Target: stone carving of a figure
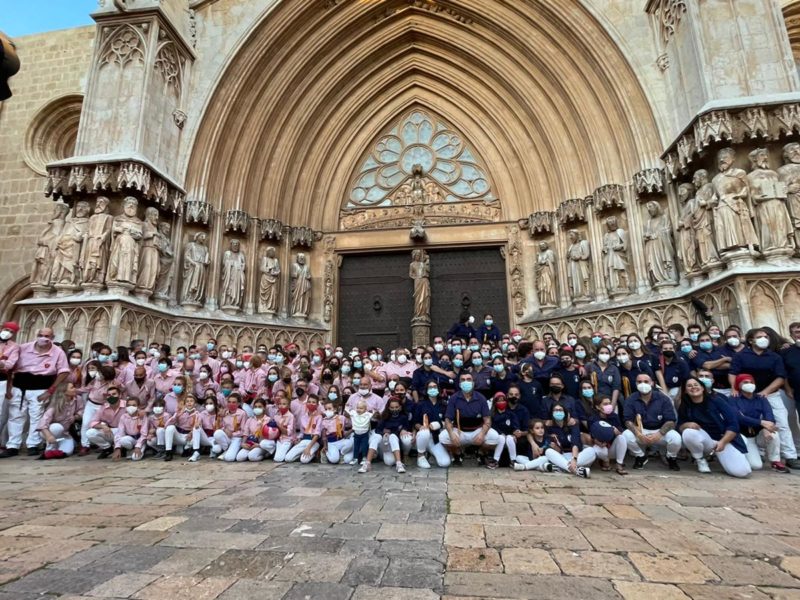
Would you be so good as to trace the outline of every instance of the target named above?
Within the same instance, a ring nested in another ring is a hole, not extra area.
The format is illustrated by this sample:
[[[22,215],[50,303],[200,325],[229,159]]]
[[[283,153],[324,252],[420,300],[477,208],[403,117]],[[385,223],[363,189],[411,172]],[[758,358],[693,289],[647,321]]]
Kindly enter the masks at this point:
[[[781,181],[778,173],[770,168],[768,151],[762,147],[750,152],[751,171],[747,175],[750,191],[750,196],[755,208],[757,220],[760,226],[761,251],[766,252],[773,250],[789,250],[793,251],[795,246],[794,229],[786,206],[787,188],[785,183]]]
[[[51,282],[52,266],[57,244],[60,238],[66,222],[66,216],[69,211],[69,206],[62,203],[56,203],[53,216],[38,239],[34,265],[31,277],[31,283],[37,285],[48,286]]]
[[[718,248],[721,252],[732,251],[748,247],[752,248],[758,245],[758,239],[753,225],[749,202],[749,187],[746,173],[741,169],[734,167],[735,151],[731,148],[724,148],[717,154],[717,162],[719,173],[713,178],[712,183],[715,193],[712,206],[714,210],[714,223]]]
[[[210,261],[208,248],[206,244],[207,235],[203,232],[198,232],[193,235],[193,240],[185,246],[183,261],[183,276],[181,302],[188,304],[202,304],[204,300],[206,280],[206,271]]]
[[[536,274],[537,278],[536,284],[539,298],[540,305],[545,306],[556,306],[555,254],[549,247],[548,243],[543,241],[539,243],[539,252],[537,258]]]
[[[697,257],[696,240],[695,232],[692,225],[692,220],[695,186],[689,183],[681,183],[678,188],[678,198],[681,209],[680,217],[677,226],[679,239],[680,257],[684,267],[687,273],[697,272],[699,266]]]
[[[298,252],[295,262],[292,266],[291,273],[291,312],[292,316],[307,317],[309,313],[311,286],[311,275],[310,268],[306,263],[306,255]]]
[[[567,251],[568,265],[568,273],[572,295],[572,299],[588,299],[590,296],[590,288],[591,268],[590,264],[591,254],[591,248],[588,241],[581,238],[579,231],[575,230],[570,230],[568,234],[570,245]]]
[[[123,214],[114,217],[112,231],[113,236],[107,278],[107,283],[121,283],[135,285],[137,280],[139,261],[139,242],[143,234],[143,223],[137,216],[138,200],[130,196],[123,200]]]
[[[145,212],[145,218],[142,228],[142,235],[137,282],[137,291],[140,290],[150,292],[154,291],[160,265],[160,256],[158,246],[158,232],[159,216],[158,209],[152,207],[148,207]]]
[[[259,295],[258,312],[263,313],[276,313],[279,305],[279,277],[281,272],[280,263],[276,255],[276,251],[274,247],[268,247],[260,262],[260,276]]]
[[[677,283],[677,271],[675,263],[675,251],[670,220],[656,201],[650,201],[645,205],[649,216],[645,224],[643,234],[646,267],[652,283],[656,285],[668,283]]]
[[[230,249],[225,252],[223,257],[222,272],[222,307],[236,308],[240,308],[243,300],[245,289],[245,279],[246,257],[241,250],[240,241],[235,239],[230,242]]]
[[[778,169],[778,173],[781,181],[786,185],[788,207],[793,223],[794,229],[800,229],[800,143],[793,142],[784,146],[783,151],[783,159],[785,164]]]
[[[616,292],[629,292],[628,263],[628,243],[627,232],[622,228],[618,226],[618,221],[616,217],[607,217],[606,222],[606,232],[603,238],[602,251],[604,255],[604,263],[607,279],[607,288],[612,294]]]
[[[82,250],[83,254],[83,283],[102,284],[105,279],[112,230],[113,218],[108,212],[109,199],[100,195],[95,202],[94,214],[89,218],[85,242]]]
[[[697,191],[694,199],[689,201],[691,209],[691,225],[694,231],[698,254],[697,255],[698,263],[701,268],[714,263],[719,263],[719,258],[714,240],[711,216],[711,208],[714,202],[715,193],[713,186],[710,182],[708,172],[704,169],[700,169],[694,174],[693,182]]]
[[[81,252],[87,230],[90,208],[89,203],[85,201],[78,201],[75,206],[75,215],[67,220],[56,245],[53,262],[52,283],[66,285],[77,285],[81,283],[82,256]]]
[[[417,249],[412,252],[412,260],[409,270],[409,275],[414,283],[414,319],[430,319],[430,303],[431,299],[430,286],[430,260],[425,250]]]
[[[170,223],[166,221],[161,221],[158,226],[158,233],[156,237],[159,256],[159,263],[158,274],[156,279],[155,290],[156,295],[163,298],[168,297],[173,274],[172,269],[174,261],[174,249],[171,240],[171,227]]]

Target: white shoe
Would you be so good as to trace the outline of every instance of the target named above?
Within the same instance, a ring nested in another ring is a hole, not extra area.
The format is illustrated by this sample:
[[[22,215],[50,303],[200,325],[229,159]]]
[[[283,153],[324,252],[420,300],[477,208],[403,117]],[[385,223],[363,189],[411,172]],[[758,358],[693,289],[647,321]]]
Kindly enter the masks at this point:
[[[516,471],[523,471],[527,470],[525,465],[518,463],[514,462],[516,463],[513,463],[513,469]]]
[[[425,469],[430,469],[431,467],[430,463],[424,455],[420,455],[417,460],[417,464],[418,468]]]
[[[705,458],[701,458],[696,460],[698,472],[703,473],[711,473],[711,470],[706,459]]]
[[[190,462],[196,462],[198,461],[200,457],[200,453],[196,451],[195,451],[188,460]]]
[[[223,461],[225,458],[225,454],[222,454],[217,457],[217,460]]]
[[[358,460],[354,458],[348,463],[352,466],[354,466],[358,464]]]
[[[396,465],[396,469],[397,473],[401,474],[406,472],[405,465],[404,467],[403,463],[398,462]]]
[[[580,477],[586,478],[590,478],[591,474],[591,471],[589,467],[579,467],[576,472],[576,474]]]
[[[369,470],[369,468],[367,464],[365,462],[364,465],[363,463],[358,471],[358,473],[367,473]]]

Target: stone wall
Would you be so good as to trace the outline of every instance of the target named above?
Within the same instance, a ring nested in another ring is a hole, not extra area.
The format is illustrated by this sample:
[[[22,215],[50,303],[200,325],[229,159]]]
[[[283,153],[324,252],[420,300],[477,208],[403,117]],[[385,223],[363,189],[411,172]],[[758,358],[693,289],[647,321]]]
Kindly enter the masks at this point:
[[[30,274],[38,234],[52,214],[52,201],[43,195],[45,177],[33,169],[42,169],[42,160],[64,158],[71,153],[77,128],[62,128],[66,119],[74,119],[78,98],[84,91],[95,32],[94,25],[62,32],[40,34],[14,39],[22,65],[21,71],[9,81],[14,97],[0,105],[0,266],[0,313],[7,318],[13,309],[7,297],[19,282]],[[54,132],[40,131],[40,136],[28,136],[35,128],[34,119],[48,121]],[[65,114],[57,114],[55,119],[47,119],[51,111],[46,108],[50,103],[55,111],[62,110],[67,105]],[[56,101],[68,95],[68,103]]]

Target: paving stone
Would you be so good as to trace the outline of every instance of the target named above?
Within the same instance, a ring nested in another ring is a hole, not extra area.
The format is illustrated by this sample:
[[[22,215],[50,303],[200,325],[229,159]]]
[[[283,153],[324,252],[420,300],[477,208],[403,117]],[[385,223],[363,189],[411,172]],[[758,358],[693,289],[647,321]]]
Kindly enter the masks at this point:
[[[800,578],[800,557],[794,556],[783,558],[780,563],[780,567],[796,578]]]
[[[2,591],[15,593],[52,594],[82,594],[113,578],[117,573],[92,569],[85,569],[78,571],[50,569],[40,569],[2,587]]]
[[[382,524],[376,536],[378,540],[415,540],[419,541],[434,540],[441,540],[444,532],[443,527],[438,525],[423,525],[409,524],[405,525],[393,524]]]
[[[616,529],[604,529],[584,528],[580,531],[589,541],[595,550],[602,552],[611,552],[634,551],[643,552],[654,551],[654,548],[650,545],[638,534],[632,530]]]
[[[431,589],[416,589],[396,587],[385,587],[359,586],[355,591],[351,600],[439,600],[440,595]]]
[[[702,556],[702,561],[727,584],[735,584],[765,586],[772,586],[796,588],[800,588],[800,579],[795,578],[774,566],[762,560],[743,557]],[[800,590],[796,593],[800,596]]]
[[[326,600],[349,600],[353,593],[353,588],[349,586],[337,583],[323,583],[306,582],[302,583],[296,583],[286,594],[282,600],[309,600],[319,598],[323,598]]]
[[[267,574],[277,571],[284,563],[285,554],[277,552],[269,552],[249,550],[228,550],[208,565],[202,568],[197,574],[203,577],[218,577],[254,579],[266,578]]]
[[[394,558],[391,559],[382,579],[381,584],[385,586],[396,587],[409,587],[418,588],[441,589],[442,584],[443,566],[436,561],[416,558]]]
[[[283,568],[276,574],[276,579],[285,581],[304,582],[339,582],[342,578],[347,569],[352,557],[345,557],[334,554],[302,552],[293,554]]]
[[[374,540],[382,525],[376,524],[362,524],[362,525],[346,523],[336,523],[323,533],[325,537],[338,538],[348,540]]]
[[[497,550],[490,548],[469,548],[465,549],[452,547],[447,549],[447,571],[454,571],[481,572],[503,572],[503,563]]]
[[[690,555],[680,555],[629,553],[628,557],[645,579],[652,582],[673,583],[701,583],[718,579],[706,566],[695,557]]]
[[[126,573],[117,576],[102,584],[93,588],[86,593],[87,596],[98,597],[115,597],[126,598],[132,595],[148,585],[158,578],[160,575],[141,573]]]
[[[445,529],[444,542],[447,546],[465,548],[481,548],[486,547],[485,533],[483,525],[479,523],[467,524],[455,524],[448,524]]]
[[[551,553],[565,575],[597,577],[605,579],[613,579],[637,581],[641,579],[631,564],[621,556],[616,554],[586,551],[575,552],[566,550],[555,550]]]
[[[713,585],[683,584],[679,586],[693,600],[769,600],[770,596],[752,586],[735,586]]]
[[[533,598],[548,597],[548,590],[556,592],[560,598],[590,599],[594,600],[619,599],[610,582],[586,577],[565,577],[558,575],[513,575],[490,573],[445,573],[445,591],[448,595],[492,598],[500,595],[502,597],[527,600]]]
[[[537,548],[504,548],[501,553],[505,573],[523,575],[556,575],[561,573],[559,566],[555,563],[549,553],[545,550]]]
[[[283,597],[293,586],[293,582],[273,581],[258,581],[246,579],[241,579],[225,590],[216,600],[240,600],[244,599],[257,600],[276,600]]]
[[[167,598],[190,598],[194,600],[214,600],[224,591],[236,582],[234,578],[205,578],[194,576],[164,576],[153,583],[134,594],[132,598],[139,600],[163,600]]]
[[[93,569],[110,572],[116,574],[128,572],[147,572],[153,566],[169,557],[176,551],[172,548],[162,547],[131,546],[122,548],[119,552],[97,559],[92,564]]]
[[[375,554],[392,558],[412,557],[436,560],[441,563],[445,561],[443,545],[437,541],[426,542],[422,541],[418,542],[408,541],[387,540],[380,542],[380,547]]]
[[[253,549],[267,539],[267,536],[263,534],[233,533],[223,532],[207,532],[201,535],[193,533],[180,533],[172,534],[159,544],[164,547],[195,548],[199,547],[210,548],[235,549]]]
[[[350,563],[346,572],[341,581],[341,583],[354,587],[362,585],[379,585],[389,563],[389,559],[385,557],[364,555],[366,556],[356,556]]]
[[[692,600],[681,589],[673,585],[619,581],[614,581],[614,586],[621,596],[626,600],[658,599],[659,600]]]
[[[657,529],[643,529],[636,532],[658,551],[673,554],[679,554],[684,553],[698,555],[730,555],[731,551],[703,535],[686,535],[681,532],[661,528]]]
[[[345,540],[338,552],[339,554],[344,555],[358,556],[361,555],[377,555],[381,547],[381,542],[374,540]]]
[[[702,535],[723,546],[731,553],[757,558],[764,557],[780,557],[788,555],[800,555],[800,549],[785,543],[786,538],[782,536],[774,536],[751,534],[714,533],[703,533]]]
[[[563,548],[575,550],[591,550],[590,544],[577,528],[567,527],[541,527],[531,526],[505,527],[489,525],[485,527],[487,545],[491,547],[503,548],[508,547],[519,547],[523,548],[534,547],[547,549],[558,548]]]
[[[167,516],[158,518],[143,524],[135,528],[135,531],[166,531],[188,520],[188,517],[178,516]]]
[[[260,551],[266,551],[290,553],[312,552],[337,553],[340,551],[344,543],[343,539],[320,537],[310,537],[287,536],[283,537],[269,537],[261,544],[256,549]]]
[[[202,569],[223,554],[224,550],[220,549],[200,548],[196,549],[179,549],[167,558],[153,565],[147,571],[155,574],[168,575],[179,573],[183,575],[195,575]]]

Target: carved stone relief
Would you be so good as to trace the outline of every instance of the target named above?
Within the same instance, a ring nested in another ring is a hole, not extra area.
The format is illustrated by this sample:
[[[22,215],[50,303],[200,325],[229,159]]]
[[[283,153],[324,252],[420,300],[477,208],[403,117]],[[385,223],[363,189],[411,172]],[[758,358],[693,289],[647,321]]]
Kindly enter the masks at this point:
[[[517,317],[522,317],[525,313],[527,305],[525,282],[525,276],[520,235],[520,228],[516,225],[511,225],[508,230],[508,246],[504,253],[507,265],[507,270],[510,283],[511,296],[514,313]]]
[[[258,308],[258,312],[265,314],[276,314],[279,308],[280,301],[280,281],[281,267],[274,247],[270,246],[266,250],[260,261],[260,274]]]

